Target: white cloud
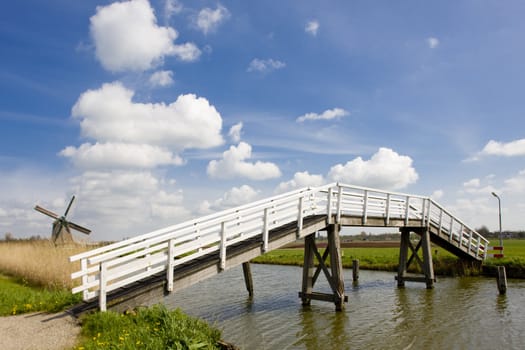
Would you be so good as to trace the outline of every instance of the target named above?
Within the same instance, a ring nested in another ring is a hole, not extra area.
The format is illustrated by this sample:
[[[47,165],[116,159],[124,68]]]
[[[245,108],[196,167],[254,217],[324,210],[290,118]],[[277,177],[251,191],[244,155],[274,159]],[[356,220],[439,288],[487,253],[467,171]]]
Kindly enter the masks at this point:
[[[275,191],[279,193],[286,192],[296,189],[310,186],[314,187],[323,185],[325,181],[322,175],[310,174],[306,171],[302,172],[296,172],[292,180],[285,182],[281,182]]]
[[[254,58],[250,63],[247,70],[249,72],[256,72],[267,73],[275,70],[284,68],[286,65],[285,63],[278,60],[270,59],[262,59]]]
[[[430,197],[435,200],[437,200],[441,199],[444,195],[444,191],[442,190],[435,190],[431,195]]]
[[[229,131],[228,136],[231,138],[232,142],[236,143],[240,142],[241,137],[241,133],[243,125],[243,124],[244,123],[240,122],[231,127]]]
[[[158,26],[154,11],[147,0],[133,0],[124,2],[116,2],[106,6],[98,6],[96,14],[90,18],[90,32],[94,42],[96,56],[105,69],[115,72],[130,70],[147,70],[161,63],[165,56],[176,56],[182,60],[191,61],[199,58],[200,52],[194,44],[175,45],[174,41],[179,35],[173,28]]]
[[[309,21],[305,26],[305,32],[311,34],[312,36],[316,36],[318,32],[320,25],[318,21],[316,20],[311,20],[313,21]]]
[[[520,194],[525,193],[525,169],[520,171],[517,175],[506,180],[505,181],[504,192],[514,194]]]
[[[79,199],[77,211],[77,215],[82,222],[86,222],[87,227],[91,228],[99,240],[114,239],[119,236],[131,237],[161,227],[176,223],[189,217],[189,212],[182,204],[183,196],[181,192],[170,189],[168,182],[147,171],[140,172],[134,171],[122,171],[88,171],[72,180],[73,188]]]
[[[464,183],[463,184],[464,187],[467,188],[479,188],[481,184],[481,182],[479,178],[474,178]]]
[[[513,141],[507,143],[499,142],[492,140],[488,142],[480,153],[481,156],[490,155],[510,157],[517,156],[525,156],[525,139],[521,139]]]
[[[327,110],[320,114],[314,113],[308,113],[297,118],[296,121],[300,123],[309,120],[328,120],[337,119],[346,116],[350,114],[349,112],[343,109],[339,108],[333,108],[335,109],[331,109]]]
[[[337,181],[355,185],[367,186],[386,190],[390,189],[394,190],[403,188],[417,181],[418,175],[416,171],[412,166],[412,158],[400,155],[392,150],[387,148],[381,148],[369,160],[365,161],[360,156],[348,162],[344,165],[338,164],[332,167],[327,176],[333,181]]]
[[[439,39],[438,39],[434,37],[430,37],[426,39],[427,43],[429,47],[429,48],[434,49],[438,47],[440,43]]]
[[[222,197],[216,200],[211,202],[207,200],[202,201],[199,206],[198,211],[200,215],[206,215],[218,211],[230,208],[239,206],[255,201],[260,194],[260,192],[247,185],[243,185],[239,187],[233,187],[228,191],[224,193]]]
[[[168,21],[173,15],[181,13],[183,9],[183,4],[178,0],[166,0],[164,8],[165,18]]]
[[[70,158],[76,167],[83,169],[92,169],[137,168],[154,168],[161,165],[181,165],[183,162],[181,158],[173,155],[170,151],[157,146],[153,146],[145,144],[105,143],[97,143],[93,144],[85,143],[78,148],[70,146],[61,151],[60,155]]]
[[[164,87],[172,85],[174,83],[173,76],[173,72],[168,70],[161,70],[163,71],[158,71],[153,73],[150,77],[149,79],[149,83],[153,86],[159,86]]]
[[[207,34],[216,30],[220,24],[227,20],[230,16],[230,12],[222,5],[218,5],[217,9],[205,8],[200,11],[196,18],[195,23],[196,27],[200,30],[205,34]]]
[[[264,162],[258,161],[254,163],[244,161],[252,157],[252,147],[248,144],[244,142],[240,142],[237,147],[231,146],[229,150],[223,152],[222,159],[210,161],[207,168],[208,175],[213,178],[228,179],[239,177],[247,178],[253,180],[262,180],[280,177],[281,173],[277,165],[270,162]]]
[[[80,120],[82,136],[102,142],[146,144],[172,148],[176,152],[188,148],[207,148],[217,146],[223,143],[221,134],[222,118],[215,108],[204,98],[190,94],[179,96],[176,101],[167,105],[163,103],[139,103],[131,101],[135,92],[126,88],[118,82],[105,84],[99,89],[86,91],[81,95],[72,109],[73,117]]]

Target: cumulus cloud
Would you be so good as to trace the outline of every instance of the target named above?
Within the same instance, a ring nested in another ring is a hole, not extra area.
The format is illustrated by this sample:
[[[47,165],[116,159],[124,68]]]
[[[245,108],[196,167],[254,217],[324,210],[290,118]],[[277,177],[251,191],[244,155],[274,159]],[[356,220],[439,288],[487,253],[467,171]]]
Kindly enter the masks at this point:
[[[463,183],[463,186],[466,188],[476,188],[480,187],[481,183],[480,179],[478,178],[474,178],[468,181]]]
[[[107,143],[102,144],[98,143],[93,144],[85,143],[78,148],[70,146],[61,151],[60,155],[71,158],[75,166],[82,169],[97,168],[95,169],[130,168],[153,168],[163,165],[179,165],[183,164],[182,159],[178,156],[173,155],[170,151],[160,147],[145,144]]]
[[[505,179],[504,185],[505,183],[504,190],[505,192],[515,194],[520,194],[525,193],[525,169],[519,172],[518,175],[512,177],[506,180]]]
[[[305,32],[312,35],[312,36],[316,36],[318,32],[320,25],[318,21],[317,20],[313,20],[308,22],[307,23],[305,26]]]
[[[183,5],[180,1],[176,0],[166,0],[164,8],[165,18],[168,21],[173,15],[181,13],[183,9]]]
[[[153,73],[150,77],[149,79],[149,83],[153,86],[157,86],[164,87],[172,85],[174,83],[173,76],[173,72],[168,70],[161,70],[163,71],[158,71]]]
[[[438,47],[440,43],[439,39],[438,39],[434,37],[430,37],[426,39],[427,43],[429,47],[429,48],[434,49]]]
[[[489,155],[510,157],[517,156],[525,156],[525,139],[521,139],[513,141],[507,143],[491,140],[488,142],[480,153],[480,155]]]
[[[241,137],[241,133],[243,125],[243,124],[244,123],[240,122],[231,127],[229,131],[228,136],[231,138],[232,142],[236,143],[240,142]]]
[[[281,173],[277,165],[270,162],[264,162],[258,161],[254,163],[247,162],[246,160],[252,158],[252,147],[248,144],[244,142],[240,142],[237,147],[233,146],[223,153],[222,159],[210,161],[207,168],[207,173],[211,178],[228,179],[239,177],[247,178],[253,180],[263,180],[280,177]]]
[[[310,174],[306,171],[302,172],[296,172],[293,177],[290,181],[282,182],[279,184],[276,190],[277,193],[287,192],[296,189],[310,186],[314,187],[323,185],[325,181],[322,175]]]
[[[418,175],[412,164],[412,158],[400,155],[392,150],[387,148],[381,148],[368,160],[363,160],[360,156],[344,164],[338,164],[332,167],[328,174],[328,178],[332,180],[355,185],[367,186],[382,189],[390,189],[394,190],[403,188],[417,181]]]
[[[224,210],[228,208],[235,207],[255,201],[259,195],[260,192],[247,185],[243,185],[239,187],[234,187],[228,191],[220,198],[216,200],[211,203],[207,201],[202,202],[200,206],[200,213],[207,214],[214,211]]]
[[[441,199],[444,195],[444,191],[442,190],[435,190],[431,195],[430,197],[435,200],[437,200]]]
[[[210,8],[205,8],[200,11],[195,20],[195,26],[205,34],[216,31],[219,25],[225,21],[230,17],[230,13],[223,5],[218,5],[218,7],[214,10]]]
[[[199,57],[200,51],[192,42],[181,45],[173,44],[179,35],[172,27],[164,27],[158,26],[154,11],[150,4],[147,0],[132,0],[124,2],[115,2],[106,6],[98,6],[96,13],[90,19],[90,32],[95,45],[95,55],[105,69],[115,72],[128,70],[139,71],[150,69],[160,63],[167,56],[175,56],[184,61],[193,61]]]
[[[328,120],[337,119],[346,116],[350,114],[349,112],[343,109],[339,108],[333,108],[335,109],[331,109],[327,110],[320,114],[314,113],[308,113],[297,118],[296,121],[300,123],[309,120]]]
[[[270,59],[262,59],[254,58],[250,63],[247,69],[248,72],[254,72],[267,73],[276,70],[284,68],[286,65],[285,63],[278,60]]]
[[[87,171],[72,180],[72,186],[79,199],[77,212],[81,219],[97,218],[94,220],[89,220],[88,227],[93,229],[98,239],[113,239],[118,235],[131,237],[164,226],[176,223],[189,217],[189,211],[182,206],[183,197],[182,192],[170,188],[169,182],[158,177],[148,171],[133,171],[120,170],[116,171]]]
[[[204,98],[191,94],[179,96],[176,101],[169,104],[161,103],[139,103],[133,101],[134,91],[125,88],[120,82],[108,83],[96,90],[88,90],[81,95],[72,109],[73,117],[80,120],[81,133],[85,137],[94,139],[102,143],[123,143],[146,144],[163,147],[169,147],[177,151],[189,148],[207,148],[217,146],[223,143],[221,134],[222,118],[215,108]]]

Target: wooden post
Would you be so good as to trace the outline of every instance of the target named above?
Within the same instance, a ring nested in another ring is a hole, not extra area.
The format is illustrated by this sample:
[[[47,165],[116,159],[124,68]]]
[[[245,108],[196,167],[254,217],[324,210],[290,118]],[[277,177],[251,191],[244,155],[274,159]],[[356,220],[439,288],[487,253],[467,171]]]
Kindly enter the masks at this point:
[[[500,296],[506,294],[507,286],[506,271],[504,266],[497,266],[497,284]]]
[[[251,271],[251,267],[249,262],[246,262],[242,264],[243,271],[245,282],[246,288],[248,292],[250,297],[253,297],[253,281]]]
[[[311,294],[313,290],[314,264],[314,256],[315,238],[315,234],[312,234],[305,237],[304,252],[303,276],[302,287],[302,305],[305,306],[310,305],[311,299],[307,298],[306,296]]]
[[[398,287],[404,287],[405,283],[406,270],[407,270],[408,251],[410,242],[410,231],[407,229],[401,229],[401,236],[400,247],[399,262],[397,280]]]
[[[345,298],[344,293],[344,283],[342,263],[342,259],[340,241],[339,231],[341,226],[338,224],[328,225],[327,233],[328,235],[328,244],[330,252],[330,265],[332,276],[332,281],[335,287],[334,294],[334,302],[336,306],[336,311],[342,311],[344,308],[344,302]]]
[[[356,259],[352,262],[353,280],[355,282],[357,282],[359,278],[359,261],[360,260]]]
[[[431,248],[430,234],[428,229],[424,229],[421,235],[423,254],[423,260],[424,268],[423,268],[426,280],[427,289],[432,289],[435,278],[434,274],[432,257]]]

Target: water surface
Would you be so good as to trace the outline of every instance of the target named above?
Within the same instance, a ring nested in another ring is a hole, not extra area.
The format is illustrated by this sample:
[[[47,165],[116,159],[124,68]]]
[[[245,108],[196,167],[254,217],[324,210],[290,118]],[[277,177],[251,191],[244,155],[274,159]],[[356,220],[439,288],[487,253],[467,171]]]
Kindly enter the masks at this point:
[[[241,267],[233,269],[167,297],[164,302],[171,308],[179,307],[189,314],[205,319],[222,330],[224,339],[244,349],[393,349],[521,349],[525,343],[525,280],[509,280],[507,295],[499,296],[495,279],[487,278],[439,278],[433,290],[427,290],[424,283],[406,283],[406,288],[398,289],[393,273],[361,270],[358,284],[351,283],[352,270],[345,270],[345,289],[349,299],[344,312],[336,312],[333,303],[313,301],[311,307],[303,307],[298,295],[301,285],[302,269],[298,267],[252,264],[255,296],[251,300],[246,291]],[[321,275],[314,290],[327,292],[329,287]]]

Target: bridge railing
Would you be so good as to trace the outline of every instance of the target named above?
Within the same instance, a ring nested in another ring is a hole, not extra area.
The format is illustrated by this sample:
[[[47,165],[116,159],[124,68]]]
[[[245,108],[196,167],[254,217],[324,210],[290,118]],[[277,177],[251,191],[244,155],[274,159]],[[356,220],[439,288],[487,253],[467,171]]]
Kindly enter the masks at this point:
[[[449,242],[464,250],[478,258],[486,259],[487,255],[486,252],[487,252],[489,241],[473,229],[453,215],[432,199],[429,199],[428,203],[429,209],[429,220],[428,218],[429,225],[433,226],[439,236],[447,236]]]
[[[383,218],[387,227],[391,219],[403,219],[408,227],[410,222],[419,221],[422,226],[430,227],[431,225],[436,229],[439,236],[448,236],[448,241],[478,258],[485,258],[489,242],[482,236],[429,197],[416,196],[362,187],[339,184],[335,186],[331,185],[325,190],[320,191],[328,193],[327,200],[327,212],[329,219],[339,223],[343,215],[355,217],[360,216],[362,225],[367,225],[367,218]]]
[[[329,223],[340,222],[342,216],[360,217],[364,226],[369,218],[383,218],[386,227],[394,219],[404,221],[404,225],[419,223],[418,226],[434,226],[464,247],[479,257],[484,257],[487,244],[485,239],[453,216],[429,198],[342,184],[331,184],[322,187],[301,189],[178,224],[70,257],[71,262],[80,261],[80,270],[71,275],[72,279],[80,279],[80,285],[72,289],[72,293],[82,293],[85,301],[98,297],[100,310],[106,310],[106,293],[159,273],[165,273],[168,291],[173,290],[173,272],[175,267],[209,254],[217,254],[221,270],[227,267],[227,247],[256,236],[262,236],[262,251],[268,251],[270,230],[295,222],[299,238],[305,218],[312,215],[326,215]]]
[[[262,234],[264,252],[268,249],[269,231],[275,228],[291,222],[297,222],[298,233],[302,228],[304,218],[319,213],[317,190],[308,188],[291,192],[247,205],[223,211],[119,242],[70,257],[71,262],[80,261],[80,270],[71,275],[72,279],[80,279],[82,284],[72,289],[73,294],[83,292],[83,300],[89,300],[99,296],[100,310],[106,310],[106,294],[114,290],[166,270],[169,291],[173,289],[173,271],[175,267],[197,258],[214,252],[218,254],[221,269],[226,268],[226,248],[244,240]]]

